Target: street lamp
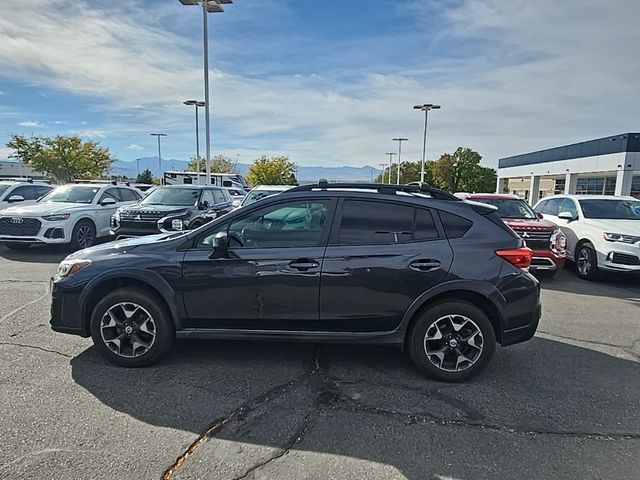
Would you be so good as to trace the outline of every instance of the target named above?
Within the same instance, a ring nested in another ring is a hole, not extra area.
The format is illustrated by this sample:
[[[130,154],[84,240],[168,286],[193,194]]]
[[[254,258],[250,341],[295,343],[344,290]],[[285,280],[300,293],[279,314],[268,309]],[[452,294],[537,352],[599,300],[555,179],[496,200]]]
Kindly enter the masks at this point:
[[[421,169],[421,174],[420,181],[424,183],[425,171],[426,152],[427,138],[427,133],[428,111],[431,110],[436,110],[441,108],[441,105],[429,104],[425,104],[421,105],[416,105],[412,108],[426,112],[425,113],[424,134],[423,141],[423,149]]]
[[[401,146],[403,141],[408,141],[408,139],[406,138],[394,138],[393,141],[397,141],[398,143],[398,160],[397,179],[397,183],[399,186],[400,182],[400,175],[401,155]]]
[[[384,183],[384,170],[386,167],[386,163],[380,163],[379,166],[381,166],[382,171],[381,172],[381,179],[380,183]]]
[[[388,179],[388,183],[391,184],[391,177],[392,161],[392,157],[397,154],[393,152],[389,152],[385,154],[389,156],[389,166]]]
[[[202,5],[203,13],[204,61],[205,117],[206,141],[206,177],[205,184],[211,184],[211,165],[210,161],[211,157],[210,120],[209,73],[208,44],[208,18],[207,13],[220,13],[225,12],[221,4],[231,4],[234,0],[179,0],[182,5]]]
[[[199,142],[199,120],[198,107],[205,107],[205,102],[196,100],[188,100],[183,102],[184,105],[191,106],[195,106],[195,127],[196,149],[196,170],[197,174],[198,184],[200,184],[200,165]]]
[[[158,144],[158,148],[159,168],[159,175],[162,175],[162,167],[161,146],[161,137],[165,137],[168,135],[164,133],[150,133],[151,136],[156,136],[157,138]]]

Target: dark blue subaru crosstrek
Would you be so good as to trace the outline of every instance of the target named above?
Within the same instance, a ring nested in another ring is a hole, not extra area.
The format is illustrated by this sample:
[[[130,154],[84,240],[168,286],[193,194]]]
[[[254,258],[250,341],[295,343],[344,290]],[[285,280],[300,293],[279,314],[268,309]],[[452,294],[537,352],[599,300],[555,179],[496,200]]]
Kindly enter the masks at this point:
[[[522,240],[500,220],[493,207],[464,201],[424,184],[397,186],[373,184],[329,184],[323,181],[317,184],[298,187],[237,210],[193,231],[109,243],[74,253],[62,262],[53,281],[51,325],[54,331],[92,337],[96,346],[109,360],[125,367],[148,366],[168,352],[175,338],[262,339],[394,345],[406,349],[417,366],[430,377],[446,381],[464,381],[486,368],[498,343],[504,346],[526,341],[534,335],[541,313],[539,284],[526,270],[531,260],[531,251],[523,246]]]

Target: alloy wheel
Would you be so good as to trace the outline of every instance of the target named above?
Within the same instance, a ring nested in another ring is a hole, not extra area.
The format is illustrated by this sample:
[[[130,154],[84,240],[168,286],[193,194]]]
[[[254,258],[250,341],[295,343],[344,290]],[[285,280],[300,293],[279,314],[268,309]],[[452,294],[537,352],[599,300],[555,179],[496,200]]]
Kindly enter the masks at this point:
[[[480,329],[477,324],[467,317],[453,314],[441,317],[430,325],[426,332],[424,340],[424,351],[430,362],[439,369],[450,372],[458,372],[466,370],[476,363],[482,353],[484,345],[484,338]]]
[[[94,235],[91,226],[87,225],[83,225],[77,230],[76,237],[77,243],[80,247],[85,248],[89,247],[93,244],[94,240]]]
[[[588,276],[590,272],[592,267],[591,262],[591,250],[587,247],[582,247],[579,253],[577,264],[577,267],[580,274],[584,276]]]
[[[152,348],[156,338],[156,324],[150,313],[140,305],[129,302],[115,304],[109,308],[101,319],[100,328],[102,339],[107,347],[115,354],[125,358],[134,358],[142,356]]]

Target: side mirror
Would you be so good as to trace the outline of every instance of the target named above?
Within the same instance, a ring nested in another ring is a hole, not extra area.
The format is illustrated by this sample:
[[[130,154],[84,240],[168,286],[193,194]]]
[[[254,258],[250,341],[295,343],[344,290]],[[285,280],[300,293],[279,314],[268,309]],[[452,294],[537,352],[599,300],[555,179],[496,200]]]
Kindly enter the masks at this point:
[[[570,222],[574,220],[575,219],[572,213],[566,211],[558,213],[558,218],[566,220]]]
[[[100,203],[101,206],[112,206],[116,204],[117,203],[116,200],[110,197],[103,199]]]
[[[224,257],[228,254],[229,241],[227,233],[223,231],[216,234],[213,239],[213,251],[208,258],[215,259]]]
[[[13,203],[22,202],[25,200],[24,197],[23,197],[19,195],[13,195],[7,199],[8,203]]]
[[[536,216],[539,219],[544,219],[544,217],[542,213],[538,212],[537,211]]]

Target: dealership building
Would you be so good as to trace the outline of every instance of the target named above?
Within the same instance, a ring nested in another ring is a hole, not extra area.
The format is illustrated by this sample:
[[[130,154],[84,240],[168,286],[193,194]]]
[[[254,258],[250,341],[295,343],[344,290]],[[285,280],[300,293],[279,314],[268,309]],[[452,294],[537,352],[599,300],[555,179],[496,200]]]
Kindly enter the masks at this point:
[[[602,138],[533,152],[500,159],[497,172],[498,177],[497,192],[507,192],[516,194],[526,199],[533,205],[542,197],[554,194],[585,194],[630,195],[640,198],[640,133],[626,133]]]

